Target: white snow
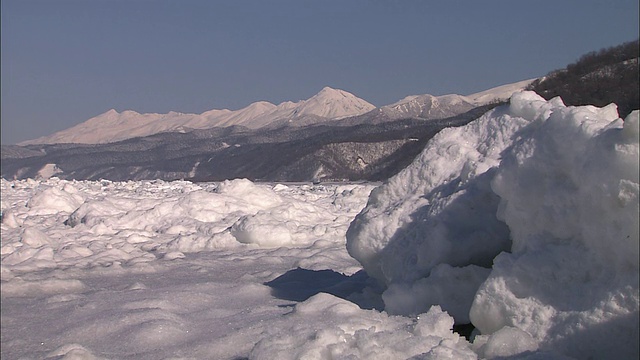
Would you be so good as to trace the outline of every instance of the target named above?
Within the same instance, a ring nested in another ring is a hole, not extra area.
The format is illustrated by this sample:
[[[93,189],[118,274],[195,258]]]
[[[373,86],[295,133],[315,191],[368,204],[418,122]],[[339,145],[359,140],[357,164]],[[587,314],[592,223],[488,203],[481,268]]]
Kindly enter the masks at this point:
[[[410,117],[417,117],[425,119],[441,119],[457,115],[463,113],[472,109],[479,105],[474,103],[463,96],[452,94],[439,96],[435,96],[428,94],[422,95],[413,95],[404,98],[395,103],[381,107],[380,110],[386,115],[392,119],[400,119]]]
[[[361,262],[366,270],[386,287],[383,297],[387,311],[399,314],[413,315],[437,304],[452,315],[458,323],[473,322],[480,334],[475,348],[481,356],[491,357],[512,355],[537,349],[541,353],[580,358],[638,358],[639,311],[638,276],[638,214],[638,111],[634,112],[623,122],[618,116],[615,105],[598,108],[592,106],[566,107],[559,98],[546,101],[531,91],[513,94],[509,106],[496,108],[465,127],[445,130],[436,135],[412,164],[381,187],[374,189],[366,207],[356,218],[347,232],[348,252]]]
[[[43,178],[49,178],[57,174],[62,172],[62,171],[56,164],[52,164],[51,163],[44,165],[38,172],[38,177]]]
[[[324,87],[321,91],[309,99],[296,102],[286,101],[277,105],[264,101],[255,102],[239,110],[215,109],[198,114],[171,112],[166,114],[150,113],[141,114],[135,111],[127,110],[120,113],[112,109],[70,128],[37,139],[25,141],[18,145],[65,143],[74,143],[97,144],[114,142],[136,137],[142,137],[164,132],[175,132],[184,133],[194,129],[205,129],[238,125],[252,129],[256,129],[273,124],[295,124],[306,125],[320,121],[338,120],[353,116],[361,115],[374,110],[375,106],[343,90]],[[414,117],[429,119],[444,118],[460,114],[495,100],[506,100],[515,92],[522,90],[535,79],[504,85],[466,96],[453,94],[437,96],[427,94],[408,96],[398,102],[378,108],[391,119]]]
[[[514,93],[522,91],[533,82],[538,78],[524,80],[513,83],[506,84],[489,89],[479,92],[467,95],[465,97],[476,104],[480,105],[489,103],[496,100],[501,101],[509,99]]]
[[[523,90],[536,79],[530,79],[496,87],[480,92],[464,96],[456,94],[451,94],[436,96],[428,94],[408,96],[392,104],[380,107],[380,111],[392,119],[399,119],[411,117],[416,117],[429,120],[434,119],[441,119],[454,116],[468,111],[476,107],[488,104],[494,101],[501,101],[508,100],[515,93]]]
[[[478,359],[638,358],[639,282],[638,179],[638,111],[621,121],[614,107],[565,107],[560,99],[546,101],[531,92],[514,94],[509,106],[498,107],[467,126],[439,132],[410,166],[378,188],[373,184],[268,184],[239,179],[219,183],[163,182],[64,181],[57,178],[1,182],[1,358],[128,359]],[[453,326],[470,322],[476,326],[472,343],[451,330]]]

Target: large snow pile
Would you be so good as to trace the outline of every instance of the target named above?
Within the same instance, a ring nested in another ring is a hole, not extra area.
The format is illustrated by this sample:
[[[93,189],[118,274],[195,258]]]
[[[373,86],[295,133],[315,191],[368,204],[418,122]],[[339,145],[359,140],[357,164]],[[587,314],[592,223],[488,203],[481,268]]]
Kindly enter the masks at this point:
[[[347,231],[347,248],[369,274],[386,286],[383,299],[388,313],[412,315],[427,311],[432,305],[439,305],[460,323],[472,322],[479,331],[473,346],[479,355],[489,358],[536,350],[580,358],[638,358],[639,329],[639,250],[638,111],[620,120],[614,104],[600,109],[592,106],[566,107],[559,98],[546,101],[531,91],[513,95],[509,106],[496,108],[465,127],[446,129],[434,137],[413,164],[372,192],[368,203]]]

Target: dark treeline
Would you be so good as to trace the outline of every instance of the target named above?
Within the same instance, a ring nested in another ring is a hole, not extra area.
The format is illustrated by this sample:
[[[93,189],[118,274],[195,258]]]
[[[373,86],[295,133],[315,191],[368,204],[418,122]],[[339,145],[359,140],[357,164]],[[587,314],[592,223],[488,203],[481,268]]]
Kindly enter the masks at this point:
[[[533,83],[528,87],[548,100],[556,96],[560,96],[566,105],[589,105],[604,106],[610,103],[616,103],[621,117],[625,117],[632,111],[640,108],[639,79],[639,72],[638,59],[640,42],[637,40],[617,46],[603,49],[585,54],[576,62],[569,65],[564,69],[552,72],[545,77]]]

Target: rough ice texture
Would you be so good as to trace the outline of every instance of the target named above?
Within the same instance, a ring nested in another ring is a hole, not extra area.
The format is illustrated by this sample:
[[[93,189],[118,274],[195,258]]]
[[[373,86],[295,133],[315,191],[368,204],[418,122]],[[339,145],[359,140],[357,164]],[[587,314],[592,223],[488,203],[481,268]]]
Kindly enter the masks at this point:
[[[318,294],[305,302],[297,305],[292,313],[283,318],[284,327],[277,323],[266,333],[264,337],[253,349],[249,358],[256,359],[406,359],[416,356],[420,359],[477,359],[476,354],[471,350],[468,342],[457,334],[451,332],[454,320],[435,305],[428,312],[415,318],[392,316],[372,310],[363,310],[354,304],[327,294]]]
[[[531,91],[514,94],[509,105],[497,108],[464,127],[444,130],[431,140],[423,152],[409,167],[372,192],[367,205],[347,230],[347,249],[363,266],[368,273],[388,287],[383,297],[387,310],[399,314],[413,314],[434,303],[449,311],[459,323],[472,321],[482,334],[479,354],[486,357],[511,356],[528,351],[551,356],[638,358],[638,241],[638,111],[623,120],[618,118],[615,104],[600,109],[592,106],[566,107],[559,98],[546,101]],[[511,344],[502,350],[498,344]]]
[[[362,275],[355,275],[362,267],[345,252],[344,237],[349,223],[366,203],[372,184],[270,184],[236,180],[220,183],[163,182],[66,181],[53,178],[45,180],[0,181],[1,199],[0,294],[2,306],[2,339],[0,359],[244,359],[256,343],[272,335],[276,325],[284,329],[293,327],[286,320],[301,321],[299,316],[283,317],[291,311],[292,301],[301,301],[322,291],[332,291],[346,297],[352,293],[364,302]],[[356,305],[343,301],[355,311],[349,323],[362,324],[358,316],[386,320],[378,312],[359,310]],[[286,224],[287,238],[271,232],[272,224]],[[443,312],[440,316],[446,324],[453,321]],[[389,318],[395,325],[401,321],[396,318]],[[317,329],[330,328],[328,322]]]
[[[501,151],[509,145],[514,134],[526,124],[526,120],[512,116],[506,108],[497,108],[465,127],[445,129],[436,135],[412,164],[382,186],[373,190],[366,208],[355,218],[347,232],[347,247],[350,254],[362,263],[368,274],[389,285],[391,294],[386,294],[385,303],[392,312],[410,314],[417,310],[414,305],[403,310],[403,305],[394,303],[403,299],[399,291],[400,286],[414,293],[422,286],[434,267],[445,264],[460,268],[472,265],[489,268],[497,254],[510,248],[509,228],[495,216],[500,198],[490,190],[490,182],[501,157]],[[458,292],[473,295],[483,280],[476,277],[480,274],[488,275],[488,271],[478,271],[475,278],[457,282]],[[440,304],[447,310],[456,308],[454,316],[459,323],[468,322],[468,309],[472,299],[466,298],[461,302],[467,304],[466,308],[460,308],[459,304],[451,306],[445,302]],[[431,282],[428,292],[451,293],[449,282]],[[447,271],[459,271],[450,267]],[[427,302],[423,306],[433,305]]]
[[[624,122],[618,119],[615,107],[553,107],[551,113],[532,110],[543,101],[531,102],[527,108],[515,100],[511,110],[531,121],[507,151],[491,186],[501,198],[498,214],[509,226],[513,239],[512,254],[502,254],[495,259],[493,271],[476,296],[470,314],[472,322],[484,333],[494,333],[507,326],[517,327],[527,332],[545,349],[551,349],[579,358],[638,358],[638,269],[638,112],[631,113]]]
[[[159,256],[167,260],[181,258],[188,253],[245,246],[254,247],[308,246],[317,241],[342,242],[350,219],[361,209],[373,185],[306,185],[290,188],[285,185],[257,184],[245,179],[238,179],[215,184],[195,184],[188,182],[111,182],[67,181],[53,178],[43,182],[36,182],[32,180],[11,182],[2,180],[3,193],[18,201],[12,204],[2,201],[2,265],[31,269],[35,267],[48,268],[60,266],[90,266],[117,263],[149,262]]]

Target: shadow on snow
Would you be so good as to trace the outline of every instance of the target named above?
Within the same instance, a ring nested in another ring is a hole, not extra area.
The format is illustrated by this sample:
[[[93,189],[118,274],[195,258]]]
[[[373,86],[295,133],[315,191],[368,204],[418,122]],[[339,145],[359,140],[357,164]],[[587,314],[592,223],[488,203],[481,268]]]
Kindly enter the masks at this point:
[[[380,296],[381,292],[375,280],[371,278],[362,270],[350,276],[345,275],[332,270],[310,270],[301,268],[297,268],[288,271],[275,279],[264,284],[271,287],[272,296],[285,300],[301,302],[319,293],[327,293],[352,302],[364,309],[382,309],[382,302]]]

